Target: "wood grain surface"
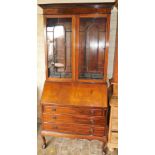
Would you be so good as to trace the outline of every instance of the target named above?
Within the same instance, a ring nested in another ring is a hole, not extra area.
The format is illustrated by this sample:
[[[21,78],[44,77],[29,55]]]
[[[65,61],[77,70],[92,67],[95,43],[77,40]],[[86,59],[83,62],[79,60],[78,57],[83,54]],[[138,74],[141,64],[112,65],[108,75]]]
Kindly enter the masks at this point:
[[[42,105],[43,104],[52,103],[50,104],[65,105],[81,106],[96,107],[107,107],[107,86],[103,84],[104,85],[99,84],[73,83],[61,83],[45,82],[45,83],[41,100]]]

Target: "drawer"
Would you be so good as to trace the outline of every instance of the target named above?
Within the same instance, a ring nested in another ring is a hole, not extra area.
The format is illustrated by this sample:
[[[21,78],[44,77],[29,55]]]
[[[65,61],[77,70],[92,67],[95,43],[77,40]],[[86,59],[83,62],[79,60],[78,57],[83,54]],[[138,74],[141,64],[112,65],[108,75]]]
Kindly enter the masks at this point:
[[[112,119],[111,122],[111,130],[114,131],[118,131],[118,119]]]
[[[118,107],[113,107],[112,106],[111,111],[112,118],[118,118]]]
[[[93,131],[94,130],[92,135],[91,133],[91,135],[100,137],[105,136],[105,128],[103,127],[94,127]]]
[[[87,125],[73,124],[66,124],[50,123],[43,123],[42,125],[42,129],[48,131],[58,132],[63,133],[72,134],[85,135],[96,136],[100,137],[105,136],[105,131],[104,127],[92,127]]]
[[[101,116],[105,115],[105,110],[101,108],[89,108],[77,107],[79,108],[75,107],[66,107],[56,106],[52,105],[54,106],[49,106],[45,105],[44,107],[43,105],[43,111],[44,113],[57,114],[65,114],[80,115],[86,115],[97,116]]]
[[[118,132],[111,132],[111,143],[113,143],[117,144],[118,142]]]
[[[104,126],[105,124],[105,117],[103,116],[97,116],[89,117],[85,115],[78,115],[80,116],[73,115],[63,114],[65,115],[56,114],[52,115],[52,114],[43,113],[42,116],[42,120],[43,122],[58,123],[74,123],[81,124],[96,125]]]

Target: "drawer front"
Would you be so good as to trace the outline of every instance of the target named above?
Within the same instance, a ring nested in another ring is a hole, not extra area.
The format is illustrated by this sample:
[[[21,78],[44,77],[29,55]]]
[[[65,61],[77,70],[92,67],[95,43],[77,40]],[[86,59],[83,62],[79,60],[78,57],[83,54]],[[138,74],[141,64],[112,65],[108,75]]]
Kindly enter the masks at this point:
[[[70,115],[64,114],[65,115],[56,114],[52,115],[52,114],[43,113],[42,117],[42,121],[44,122],[57,123],[73,123],[82,124],[95,125],[104,126],[105,124],[105,117],[103,116],[97,116],[89,117],[84,115],[78,116],[74,115]]]
[[[43,111],[44,113],[57,114],[68,114],[79,115],[83,115],[98,116],[104,116],[105,114],[105,110],[101,108],[96,109],[94,108],[85,108],[81,107],[77,108],[73,107],[75,108],[70,107],[66,107],[54,106],[49,106],[45,105],[47,106],[43,106]]]
[[[50,123],[43,123],[42,125],[42,129],[44,130],[56,132],[65,133],[72,134],[87,135],[96,136],[100,137],[105,136],[105,131],[104,127],[93,127],[85,125],[75,124],[66,124]]]
[[[94,130],[93,135],[96,136],[101,137],[106,135],[105,132],[105,128],[99,127],[95,127]]]
[[[112,107],[111,111],[112,113],[112,118],[118,118],[118,107]]]
[[[112,132],[111,135],[111,142],[117,144],[118,142],[118,133],[116,132]]]
[[[118,131],[118,119],[112,119],[111,122],[112,120],[111,124],[112,122],[111,127],[112,125],[112,131]]]

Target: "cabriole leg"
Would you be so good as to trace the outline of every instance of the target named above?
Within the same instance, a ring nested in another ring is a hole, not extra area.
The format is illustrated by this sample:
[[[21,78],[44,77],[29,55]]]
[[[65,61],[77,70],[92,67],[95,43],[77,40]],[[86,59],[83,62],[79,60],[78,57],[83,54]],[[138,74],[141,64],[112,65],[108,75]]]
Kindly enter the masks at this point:
[[[45,149],[46,147],[46,141],[45,136],[41,135],[41,137],[43,141],[42,149]]]

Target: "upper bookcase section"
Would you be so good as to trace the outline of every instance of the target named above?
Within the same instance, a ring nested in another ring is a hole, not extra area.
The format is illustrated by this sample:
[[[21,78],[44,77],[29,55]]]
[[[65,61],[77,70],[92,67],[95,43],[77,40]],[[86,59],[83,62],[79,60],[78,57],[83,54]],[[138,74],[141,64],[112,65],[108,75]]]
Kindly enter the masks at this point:
[[[77,4],[43,4],[39,5],[43,8],[44,17],[45,39],[45,46],[46,68],[46,80],[52,81],[71,82],[88,82],[95,83],[102,82],[102,83],[107,81],[108,52],[109,48],[110,21],[110,16],[111,10],[115,3],[79,3]]]

